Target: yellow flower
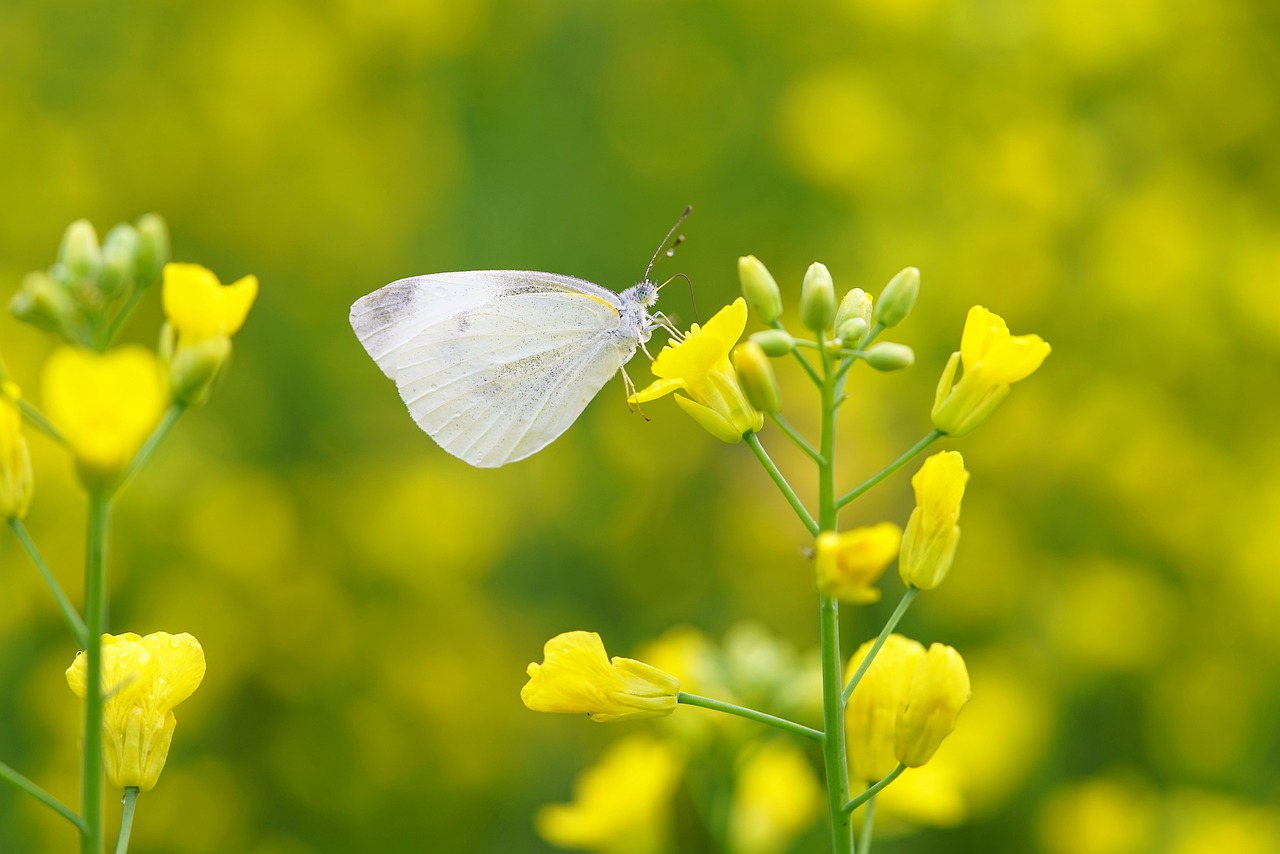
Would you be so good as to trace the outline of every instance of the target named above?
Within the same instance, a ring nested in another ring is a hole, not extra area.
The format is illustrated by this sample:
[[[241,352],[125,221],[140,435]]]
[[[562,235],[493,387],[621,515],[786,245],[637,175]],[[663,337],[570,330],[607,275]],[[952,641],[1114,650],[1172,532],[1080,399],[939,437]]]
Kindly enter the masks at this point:
[[[803,751],[789,743],[775,739],[763,743],[746,755],[738,768],[729,821],[730,850],[736,854],[777,854],[789,849],[795,838],[817,818],[825,793],[816,780],[814,771]]]
[[[747,399],[728,356],[745,329],[747,315],[746,300],[739,298],[722,309],[703,326],[694,324],[682,340],[664,347],[652,365],[652,371],[659,379],[631,397],[632,402],[644,403],[678,390],[684,390],[689,396],[676,395],[676,403],[691,417],[720,440],[729,443],[739,442],[746,433],[760,430],[763,426],[763,416]]]
[[[27,443],[21,429],[21,414],[19,409],[20,391],[14,383],[0,379],[0,519],[24,518],[30,505],[33,481],[31,462]]]
[[[1011,384],[1027,377],[1036,371],[1051,350],[1049,344],[1035,334],[1011,336],[1004,320],[981,306],[973,306],[969,312],[962,335],[960,350],[951,356],[938,385],[932,415],[934,427],[952,436],[962,436],[984,422],[1009,392]],[[953,382],[958,364],[963,364],[964,371],[959,382]]]
[[[902,542],[899,570],[905,584],[926,590],[933,589],[945,579],[952,565],[960,533],[958,522],[963,494],[969,476],[960,453],[948,450],[929,457],[912,479],[916,500],[916,507],[909,518]]]
[[[673,794],[684,765],[683,755],[672,744],[644,735],[633,735],[613,742],[595,766],[584,771],[575,782],[573,803],[546,805],[538,811],[534,821],[539,835],[550,844],[608,854],[660,854],[670,850],[667,833]]]
[[[124,469],[159,422],[167,403],[167,396],[158,361],[151,351],[136,345],[125,345],[102,354],[68,346],[60,348],[51,355],[43,370],[42,385],[46,414],[67,439],[83,473],[94,475],[113,475]]]
[[[535,711],[587,714],[595,721],[604,722],[666,716],[676,707],[680,683],[676,678],[645,663],[621,657],[608,658],[600,636],[594,632],[574,631],[561,634],[545,643],[543,664],[531,663],[527,671],[530,678],[521,691],[521,698],[527,707]]]
[[[954,728],[957,715],[971,697],[970,679],[963,659],[955,648],[934,642],[914,669],[909,687],[903,700],[897,717],[894,752],[898,761],[909,767],[917,767],[928,762],[945,738]]]
[[[895,754],[896,729],[900,708],[911,684],[915,669],[925,656],[925,649],[918,642],[897,634],[890,634],[852,694],[846,707],[847,746],[852,778],[865,782],[875,782],[895,769],[899,761]],[[869,641],[861,646],[850,659],[848,673],[852,676],[875,642]]]
[[[230,356],[231,338],[242,326],[258,292],[258,282],[255,276],[247,276],[224,287],[212,272],[200,265],[170,263],[165,265],[163,273],[163,305],[168,322],[161,336],[161,350],[169,367],[170,383],[174,399],[186,405],[198,406],[206,401],[215,380]]]
[[[871,603],[880,600],[880,591],[873,586],[887,567],[899,553],[902,535],[897,525],[886,522],[870,526],[857,528],[844,533],[824,532],[818,535],[815,545],[815,566],[818,588],[823,594],[858,604]]]
[[[103,748],[105,769],[108,781],[117,788],[136,787],[145,793],[154,787],[165,764],[176,724],[172,709],[192,694],[202,681],[205,671],[204,653],[197,639],[186,633],[175,635],[159,632],[142,637],[133,633],[102,636]],[[66,672],[69,687],[80,697],[86,697],[88,684],[86,652],[81,651]]]

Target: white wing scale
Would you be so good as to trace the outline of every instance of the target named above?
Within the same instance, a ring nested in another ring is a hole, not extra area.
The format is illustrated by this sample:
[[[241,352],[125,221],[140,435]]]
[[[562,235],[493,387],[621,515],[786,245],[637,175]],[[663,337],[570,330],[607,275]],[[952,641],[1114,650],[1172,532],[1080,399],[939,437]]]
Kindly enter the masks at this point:
[[[429,275],[396,281],[354,303],[350,321],[363,345],[385,373],[394,380],[416,423],[447,451],[475,466],[495,467],[527,457],[549,444],[569,427],[603,385],[635,353],[637,338],[619,333],[619,295],[584,280],[554,274],[512,271],[480,271]]]

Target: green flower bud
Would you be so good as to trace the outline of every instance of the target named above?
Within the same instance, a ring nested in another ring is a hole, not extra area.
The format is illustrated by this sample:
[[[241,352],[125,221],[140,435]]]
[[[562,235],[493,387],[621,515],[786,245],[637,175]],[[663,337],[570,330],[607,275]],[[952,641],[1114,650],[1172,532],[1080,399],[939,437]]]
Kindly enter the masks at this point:
[[[841,324],[837,324],[837,336],[845,346],[857,347],[866,335],[869,328],[868,321],[860,317],[854,317]]]
[[[914,352],[909,346],[891,342],[880,342],[871,346],[865,353],[865,359],[868,365],[877,371],[892,371],[910,367],[914,362]]]
[[[60,285],[44,272],[32,272],[25,277],[21,286],[9,302],[9,311],[17,319],[42,329],[62,336],[73,341],[77,309],[73,299],[66,289]]]
[[[89,221],[82,219],[71,223],[65,231],[58,258],[60,264],[70,278],[68,284],[86,281],[96,281],[102,264],[102,254],[95,230]]]
[[[775,413],[780,410],[780,398],[778,384],[768,356],[762,347],[753,340],[749,340],[733,349],[732,360],[747,400],[760,412]]]
[[[219,335],[204,339],[192,344],[177,345],[177,334],[172,325],[166,323],[162,329],[159,350],[162,359],[168,368],[171,392],[174,402],[195,408],[207,402],[215,382],[230,357],[232,349],[230,337]]]
[[[99,290],[109,299],[128,292],[134,285],[139,237],[137,231],[129,224],[118,224],[108,233],[103,243],[102,250],[103,263],[99,283]]]
[[[918,296],[920,277],[919,269],[913,267],[907,267],[894,276],[884,289],[876,306],[875,320],[887,327],[896,326],[906,318],[912,309]]]
[[[836,313],[834,324],[836,330],[840,330],[845,324],[854,319],[861,319],[869,328],[873,310],[872,297],[860,288],[854,288],[846,294],[842,300]]]
[[[809,267],[803,280],[800,304],[802,319],[806,327],[816,332],[823,332],[831,328],[835,310],[834,283],[828,270],[823,264],[816,262]]]
[[[753,255],[739,257],[738,266],[741,289],[751,312],[763,324],[771,324],[780,317],[782,310],[780,290],[774,279],[765,266]]]
[[[749,339],[758,344],[763,351],[770,357],[779,357],[787,355],[794,350],[795,343],[790,333],[783,330],[764,330],[752,334]]]
[[[138,243],[136,261],[136,274],[138,287],[146,289],[160,280],[164,266],[170,259],[170,241],[166,223],[162,217],[157,214],[151,213],[143,216],[137,221]]]

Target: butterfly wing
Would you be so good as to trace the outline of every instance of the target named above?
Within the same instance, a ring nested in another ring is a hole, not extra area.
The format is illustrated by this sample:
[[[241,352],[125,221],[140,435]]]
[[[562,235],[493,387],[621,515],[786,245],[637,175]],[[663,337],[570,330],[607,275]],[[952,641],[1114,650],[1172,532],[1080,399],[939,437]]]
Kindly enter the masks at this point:
[[[363,345],[398,388],[417,424],[450,453],[477,467],[496,467],[529,456],[549,444],[569,427],[597,392],[633,353],[636,345],[609,333],[619,324],[618,295],[588,282],[556,274],[510,271],[483,271],[429,275],[397,281],[355,302],[350,321]]]

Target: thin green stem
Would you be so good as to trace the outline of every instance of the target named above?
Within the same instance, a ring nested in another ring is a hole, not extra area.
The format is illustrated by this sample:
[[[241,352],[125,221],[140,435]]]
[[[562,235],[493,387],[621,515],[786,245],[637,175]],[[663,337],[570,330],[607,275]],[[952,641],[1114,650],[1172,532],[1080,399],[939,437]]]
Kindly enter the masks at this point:
[[[816,385],[821,386],[823,382],[821,377],[799,349],[793,349],[792,352],[795,357],[811,380]],[[772,325],[775,329],[786,331],[779,320],[775,320]]]
[[[733,704],[680,691],[677,695],[678,703],[710,709],[776,727],[820,743],[825,739],[822,732],[795,722],[765,713]]]
[[[69,808],[52,795],[5,763],[0,762],[0,779],[31,796],[61,815],[83,832],[84,825],[80,817]]]
[[[817,524],[765,450],[755,432],[749,432],[744,437],[745,441],[755,454],[807,529],[811,534],[816,535],[819,529]]]
[[[839,498],[836,503],[837,508],[842,508],[875,486],[904,465],[928,447],[931,443],[945,435],[942,431],[935,429],[927,434],[899,457],[879,472],[861,484]]]
[[[919,591],[917,587],[909,586],[900,600],[894,611],[886,622],[872,647],[863,659],[849,681],[843,692],[843,701],[847,703],[854,690],[869,667],[880,649],[906,612],[914,598]]]
[[[118,492],[145,464],[185,410],[184,405],[177,403],[173,403],[166,412],[162,420],[145,442],[115,485],[113,492]]]
[[[127,854],[138,793],[139,789],[135,787],[127,787],[124,792],[120,829],[115,854]]]
[[[85,609],[88,636],[86,646],[87,670],[82,763],[82,815],[84,823],[81,840],[81,854],[101,854],[103,838],[103,787],[102,722],[103,716],[101,636],[107,626],[106,573],[105,551],[109,505],[109,498],[102,489],[91,488],[89,496],[86,556]]]
[[[65,437],[39,409],[24,399],[20,399],[18,403],[22,416],[31,424],[56,442],[64,446],[68,444]]]
[[[824,460],[822,456],[802,437],[798,433],[779,413],[770,413],[770,417],[785,434],[800,448],[817,463],[822,464]]]
[[[875,816],[875,807],[876,803],[874,797],[867,802],[857,849],[857,854],[870,854],[871,842],[872,842]]]
[[[906,770],[906,766],[900,763],[894,770],[855,798],[849,801],[843,808],[846,813],[850,813],[866,802],[875,797],[878,793],[895,780]]]
[[[46,584],[55,597],[66,623],[78,645],[82,648],[86,645],[88,634],[86,625],[47,566],[22,521],[12,517],[8,522]]]
[[[127,301],[118,311],[105,331],[105,344],[109,345],[132,312],[142,297],[149,289],[135,284],[134,288]]]

